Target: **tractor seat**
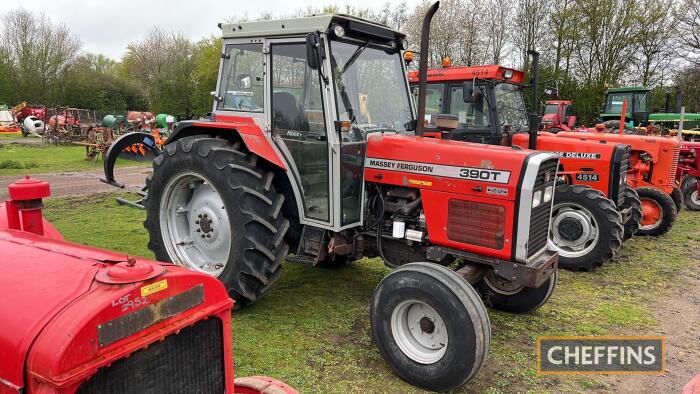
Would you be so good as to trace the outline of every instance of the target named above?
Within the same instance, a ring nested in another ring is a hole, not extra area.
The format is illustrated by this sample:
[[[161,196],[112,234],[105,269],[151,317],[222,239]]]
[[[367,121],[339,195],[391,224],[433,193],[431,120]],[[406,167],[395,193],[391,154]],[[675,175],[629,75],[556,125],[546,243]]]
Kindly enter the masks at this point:
[[[303,110],[301,108],[297,103],[295,97],[291,93],[285,92],[274,92],[272,97],[273,123],[277,129],[303,131],[309,131],[309,125]]]

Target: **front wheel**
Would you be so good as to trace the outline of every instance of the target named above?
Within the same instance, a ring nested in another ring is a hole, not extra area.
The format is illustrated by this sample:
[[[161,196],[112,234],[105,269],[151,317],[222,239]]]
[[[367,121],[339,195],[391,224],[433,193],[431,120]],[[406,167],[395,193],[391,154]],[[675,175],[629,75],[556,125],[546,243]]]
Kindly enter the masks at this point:
[[[549,248],[559,253],[559,266],[568,269],[589,271],[611,260],[622,244],[623,228],[621,215],[612,202],[599,191],[586,186],[578,185],[561,184],[556,187],[550,224]]]
[[[551,296],[555,287],[558,275],[557,269],[543,284],[536,288],[531,288],[525,287],[515,282],[497,276],[491,268],[478,283],[476,283],[475,288],[480,294],[486,306],[506,312],[519,314],[531,312],[544,305]]]
[[[680,188],[674,188],[671,194],[671,197],[675,204],[677,213],[681,213],[680,212],[684,204],[684,196]]]
[[[153,161],[154,172],[147,180],[148,194],[144,201],[147,217],[144,223],[150,238],[149,247],[159,261],[168,261],[218,278],[226,287],[230,295],[240,305],[252,303],[269,289],[281,274],[281,263],[289,249],[283,238],[290,224],[281,212],[284,197],[275,191],[272,181],[274,174],[259,164],[255,155],[247,151],[240,142],[232,143],[225,140],[195,136],[181,139],[166,146],[162,154]]]
[[[637,235],[659,236],[664,234],[670,230],[676,220],[677,212],[675,204],[672,198],[662,190],[652,187],[641,187],[636,190],[642,203],[643,215],[643,219]]]
[[[490,343],[490,324],[486,310],[476,291],[459,275],[447,268],[436,264],[422,262],[405,264],[392,272],[380,282],[374,293],[371,309],[372,335],[383,357],[397,375],[408,382],[424,389],[436,391],[448,391],[461,386],[476,374],[482,366],[488,352]]]
[[[619,206],[622,209],[630,208],[628,219],[623,223],[624,229],[623,241],[630,239],[640,227],[643,216],[642,209],[642,205],[637,192],[628,185],[625,185],[624,195],[625,197],[625,202]]]
[[[683,184],[684,203],[687,208],[694,211],[700,211],[700,196],[697,189],[697,178],[693,177],[689,177]]]

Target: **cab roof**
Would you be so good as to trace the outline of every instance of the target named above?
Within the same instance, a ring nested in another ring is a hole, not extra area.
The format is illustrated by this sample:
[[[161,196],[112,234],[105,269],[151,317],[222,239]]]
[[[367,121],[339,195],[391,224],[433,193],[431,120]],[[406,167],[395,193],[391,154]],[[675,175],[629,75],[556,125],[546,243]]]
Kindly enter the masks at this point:
[[[481,65],[477,66],[457,67],[447,67],[428,69],[428,82],[439,82],[462,81],[471,80],[475,78],[491,80],[499,80],[517,84],[522,84],[524,80],[524,72],[519,70],[498,65]],[[413,71],[409,73],[409,80],[412,84],[419,82],[418,71]],[[512,76],[506,80],[505,71],[512,71]]]
[[[609,93],[633,92],[646,92],[650,91],[650,89],[646,87],[638,86],[630,86],[628,87],[620,87],[608,88],[607,91]]]
[[[348,29],[361,34],[382,35],[392,39],[404,38],[405,34],[381,24],[346,14],[322,14],[305,17],[288,19],[221,24],[223,38],[251,38],[297,36],[318,32],[327,32],[332,25],[339,24]]]

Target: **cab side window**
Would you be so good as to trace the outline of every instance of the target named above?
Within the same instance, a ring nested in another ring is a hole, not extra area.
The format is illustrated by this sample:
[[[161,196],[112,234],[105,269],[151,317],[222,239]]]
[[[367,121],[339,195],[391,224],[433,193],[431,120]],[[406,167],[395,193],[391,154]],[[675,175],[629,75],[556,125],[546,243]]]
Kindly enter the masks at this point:
[[[219,94],[222,99],[218,105],[218,109],[251,112],[263,112],[264,104],[264,85],[263,81],[264,71],[264,63],[262,51],[262,44],[232,44],[226,46],[225,52],[229,58],[224,60],[223,73]]]

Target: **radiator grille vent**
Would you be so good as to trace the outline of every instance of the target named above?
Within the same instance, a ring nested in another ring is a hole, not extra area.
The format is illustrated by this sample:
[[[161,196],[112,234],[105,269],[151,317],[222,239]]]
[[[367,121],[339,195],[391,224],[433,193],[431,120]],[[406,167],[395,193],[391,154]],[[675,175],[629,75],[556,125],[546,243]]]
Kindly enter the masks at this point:
[[[489,204],[462,200],[452,199],[449,201],[447,235],[449,240],[498,250],[503,249],[505,229],[505,207],[499,205]]]

